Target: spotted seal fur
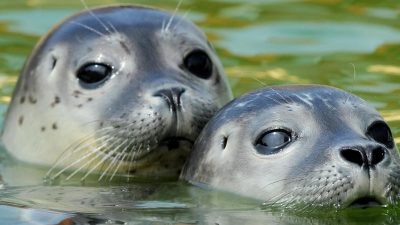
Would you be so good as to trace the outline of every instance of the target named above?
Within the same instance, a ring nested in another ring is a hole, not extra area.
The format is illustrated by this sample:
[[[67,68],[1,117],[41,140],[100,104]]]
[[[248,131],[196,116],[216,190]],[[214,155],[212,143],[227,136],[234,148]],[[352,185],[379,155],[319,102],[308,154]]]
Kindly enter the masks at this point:
[[[67,171],[73,171],[67,178],[83,171],[82,179],[93,173],[101,173],[100,179],[104,176],[117,174],[155,178],[164,177],[177,177],[185,158],[197,136],[205,124],[217,110],[233,97],[218,57],[202,31],[189,21],[181,17],[157,9],[128,5],[118,5],[93,9],[76,14],[56,26],[40,40],[25,65],[18,82],[5,118],[1,139],[5,147],[12,156],[21,161],[42,166],[53,166],[48,175],[55,178]]]
[[[285,209],[299,209],[325,207],[343,208],[350,206],[365,206],[395,204],[399,203],[400,183],[400,163],[399,154],[389,127],[377,111],[360,98],[341,90],[327,86],[311,85],[296,85],[265,88],[243,96],[227,104],[207,125],[201,133],[180,177],[196,185],[207,186],[261,200],[267,205],[279,206]]]

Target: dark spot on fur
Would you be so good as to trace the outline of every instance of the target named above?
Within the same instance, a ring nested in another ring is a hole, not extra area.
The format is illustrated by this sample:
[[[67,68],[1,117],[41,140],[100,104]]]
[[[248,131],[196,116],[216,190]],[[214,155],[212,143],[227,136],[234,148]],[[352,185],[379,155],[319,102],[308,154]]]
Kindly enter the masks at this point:
[[[20,104],[23,104],[25,101],[25,96],[22,96],[20,99]]]
[[[220,75],[218,73],[217,76],[216,76],[214,84],[219,84],[221,79]]]
[[[84,105],[81,104],[78,104],[77,107],[80,108]]]
[[[104,126],[104,122],[100,122],[99,126],[102,127]]]
[[[36,100],[33,96],[29,95],[28,98],[29,102],[32,104],[36,104],[37,102],[37,98]]]
[[[60,98],[57,96],[55,96],[54,100],[51,104],[51,107],[53,107],[58,104],[60,103]]]
[[[57,63],[57,58],[54,56],[52,56],[52,60],[51,64],[52,62],[51,69],[52,71],[55,67]]]
[[[20,116],[18,120],[18,124],[21,125],[23,124],[24,118],[23,116]]]
[[[41,130],[43,133],[46,129],[46,127],[42,126],[41,129]]]
[[[125,43],[121,41],[119,42],[121,46],[128,55],[130,55],[130,53],[129,49]]]
[[[78,97],[83,93],[78,90],[76,90],[73,92],[73,96],[76,98],[80,98]]]
[[[52,129],[55,130],[59,129],[58,128],[57,124],[55,123],[52,124]]]
[[[94,99],[90,97],[89,97],[87,100],[87,102],[90,102]]]

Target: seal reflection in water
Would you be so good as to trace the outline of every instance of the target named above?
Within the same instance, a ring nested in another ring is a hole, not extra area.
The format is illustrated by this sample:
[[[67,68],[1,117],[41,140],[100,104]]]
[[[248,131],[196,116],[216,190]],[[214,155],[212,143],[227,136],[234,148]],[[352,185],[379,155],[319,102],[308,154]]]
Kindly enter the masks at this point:
[[[203,33],[193,23],[177,16],[155,9],[125,5],[99,8],[80,13],[69,18],[49,32],[38,44],[23,69],[6,116],[2,136],[2,140],[6,148],[16,159],[33,164],[53,166],[49,173],[54,178],[68,170],[72,172],[67,179],[79,172],[84,171],[82,179],[94,172],[101,174],[99,180],[105,175],[125,174],[154,178],[161,177],[177,177],[185,159],[201,129],[216,111],[232,98],[220,61]]]
[[[400,163],[398,153],[390,129],[378,112],[361,99],[344,91],[330,87],[313,85],[302,85],[300,86],[286,86],[263,89],[243,96],[226,105],[206,126],[196,142],[192,153],[184,167],[181,177],[197,185],[205,185],[262,200],[267,205],[290,209],[301,209],[319,207],[330,207],[341,208],[351,206],[363,206],[395,204],[399,201]]]

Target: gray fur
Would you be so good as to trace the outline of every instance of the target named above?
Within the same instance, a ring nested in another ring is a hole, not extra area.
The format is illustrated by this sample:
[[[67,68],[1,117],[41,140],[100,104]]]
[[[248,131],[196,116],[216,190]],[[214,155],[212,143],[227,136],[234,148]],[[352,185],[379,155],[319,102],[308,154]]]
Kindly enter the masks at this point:
[[[150,177],[177,177],[185,158],[198,134],[210,117],[233,96],[225,78],[221,63],[202,32],[192,23],[180,17],[155,9],[125,5],[99,8],[77,14],[65,20],[44,36],[35,48],[23,69],[6,116],[1,139],[7,149],[14,157],[22,161],[43,166],[53,166],[48,175],[54,178],[69,170],[73,172],[68,178],[79,172],[85,172],[82,179],[91,173],[97,172],[101,174],[99,179],[108,174],[112,177],[116,174]],[[108,80],[98,86],[85,88],[76,77],[76,73],[81,66],[91,62],[104,63],[113,67],[113,74]],[[200,79],[182,67],[183,59],[190,51],[201,49],[209,55],[213,64],[213,75],[208,79]],[[156,95],[161,91],[169,91],[174,89],[184,90],[177,103],[179,108],[175,114],[162,95]],[[171,147],[167,140],[176,137],[181,138]]]
[[[396,204],[399,200],[400,180],[398,176],[400,172],[400,160],[396,146],[384,145],[367,135],[367,128],[376,121],[385,122],[376,110],[371,107],[362,99],[341,90],[325,86],[311,85],[297,85],[266,88],[243,96],[229,103],[209,122],[200,135],[180,177],[196,185],[204,185],[258,199],[268,205],[282,207],[288,209],[311,209],[321,207],[331,207],[342,208],[351,205],[358,199],[370,198],[383,205]],[[292,142],[275,154],[265,155],[256,151],[256,139],[267,130],[278,128],[289,129],[294,134]],[[347,148],[366,155],[369,160],[380,157],[377,153],[384,152],[384,156],[375,164],[361,166],[347,160],[342,154]]]

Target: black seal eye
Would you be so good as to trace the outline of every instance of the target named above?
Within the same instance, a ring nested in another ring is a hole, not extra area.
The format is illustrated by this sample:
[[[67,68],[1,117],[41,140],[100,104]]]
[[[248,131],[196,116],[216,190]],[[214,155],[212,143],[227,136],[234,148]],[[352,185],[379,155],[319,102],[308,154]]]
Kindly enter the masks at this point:
[[[213,70],[213,65],[210,58],[209,57],[204,51],[200,50],[195,50],[190,53],[184,58],[184,65],[186,68],[188,70],[193,74],[203,79],[207,79],[211,77]]]
[[[394,142],[393,137],[391,131],[389,127],[385,122],[381,121],[376,121],[369,126],[367,130],[367,136],[368,136],[374,140],[384,145],[388,148],[393,148],[394,146]]]
[[[111,76],[113,68],[110,66],[106,64],[100,63],[89,63],[84,65],[78,70],[76,75],[79,80],[84,83],[89,84],[93,84],[98,83],[105,80]]]
[[[266,155],[274,154],[278,152],[293,140],[292,139],[291,133],[286,130],[282,129],[273,129],[275,130],[270,130],[262,134],[256,141],[255,147],[256,147],[257,152],[261,154]]]

